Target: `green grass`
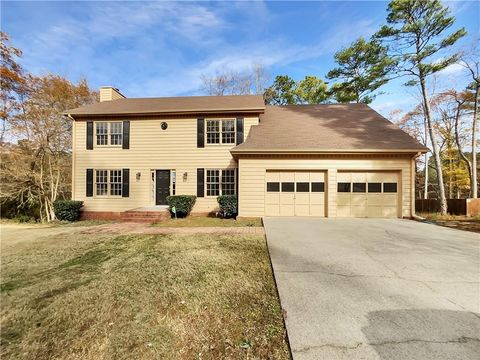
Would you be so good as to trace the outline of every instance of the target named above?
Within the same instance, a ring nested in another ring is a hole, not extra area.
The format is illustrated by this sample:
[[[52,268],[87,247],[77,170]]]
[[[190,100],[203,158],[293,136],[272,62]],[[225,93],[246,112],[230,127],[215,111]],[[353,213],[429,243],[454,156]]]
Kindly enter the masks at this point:
[[[226,219],[211,217],[194,217],[190,216],[185,218],[163,220],[160,222],[152,224],[152,226],[165,227],[261,227],[262,223],[261,219],[240,220],[230,219]]]
[[[280,307],[272,275],[264,238],[260,236],[194,235],[137,235],[127,236],[83,234],[77,232],[25,241],[2,239],[1,264],[1,359],[245,359],[289,359]]]

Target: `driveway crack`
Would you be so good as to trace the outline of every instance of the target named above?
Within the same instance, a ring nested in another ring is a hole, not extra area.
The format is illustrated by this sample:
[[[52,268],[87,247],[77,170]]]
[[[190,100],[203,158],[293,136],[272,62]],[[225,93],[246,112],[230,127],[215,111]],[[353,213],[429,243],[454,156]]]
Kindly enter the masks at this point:
[[[470,342],[480,342],[480,338],[465,337],[461,337],[456,339],[443,341],[439,340],[413,339],[402,340],[396,341],[388,341],[373,343],[367,343],[359,342],[352,345],[330,344],[331,343],[313,346],[310,346],[298,349],[293,349],[293,353],[305,353],[314,350],[325,348],[330,348],[340,350],[355,350],[364,345],[371,346],[380,346],[399,345],[413,343],[445,344],[449,344],[456,343],[462,344]]]

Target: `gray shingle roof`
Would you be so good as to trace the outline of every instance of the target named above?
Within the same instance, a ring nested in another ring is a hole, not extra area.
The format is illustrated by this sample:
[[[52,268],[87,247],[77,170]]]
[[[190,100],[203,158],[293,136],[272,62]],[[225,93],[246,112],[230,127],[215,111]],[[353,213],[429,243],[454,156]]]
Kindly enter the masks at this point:
[[[264,114],[260,116],[260,124],[251,128],[250,133],[245,142],[232,149],[231,153],[254,152],[357,152],[363,151],[382,152],[418,152],[429,151],[409,135],[365,104],[323,104],[321,105],[303,105],[267,106]]]
[[[131,115],[185,113],[212,113],[231,112],[235,111],[240,112],[263,112],[265,106],[262,95],[233,95],[231,96],[200,96],[178,97],[142,98],[128,98],[101,102],[65,111],[64,113],[74,116],[125,115]]]

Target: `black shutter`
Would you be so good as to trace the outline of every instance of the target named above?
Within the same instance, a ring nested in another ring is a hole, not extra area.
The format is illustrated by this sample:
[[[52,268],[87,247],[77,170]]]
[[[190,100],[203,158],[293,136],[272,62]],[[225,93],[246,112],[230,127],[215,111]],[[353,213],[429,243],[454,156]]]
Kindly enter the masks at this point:
[[[197,197],[204,197],[204,169],[202,168],[197,168]]]
[[[92,197],[93,195],[93,169],[86,169],[86,196],[88,197]]]
[[[197,148],[204,148],[204,118],[198,118],[197,121]]]
[[[130,141],[129,143],[130,135],[130,121],[123,121],[123,128],[122,145],[122,149],[129,149],[129,147]]]
[[[236,121],[236,145],[243,143],[244,139],[244,119],[242,118],[237,118]]]
[[[129,173],[129,169],[122,169],[122,197],[129,197],[129,178],[130,180]]]
[[[88,121],[87,123],[87,127],[86,132],[87,130],[86,143],[86,149],[89,150],[93,150],[93,123],[92,121]]]

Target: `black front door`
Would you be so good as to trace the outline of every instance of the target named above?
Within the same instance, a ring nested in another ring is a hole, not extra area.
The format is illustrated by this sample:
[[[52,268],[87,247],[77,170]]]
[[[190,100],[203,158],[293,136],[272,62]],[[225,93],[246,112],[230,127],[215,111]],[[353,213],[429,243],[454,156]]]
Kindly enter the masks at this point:
[[[156,170],[156,205],[167,205],[166,197],[170,195],[170,170]]]

